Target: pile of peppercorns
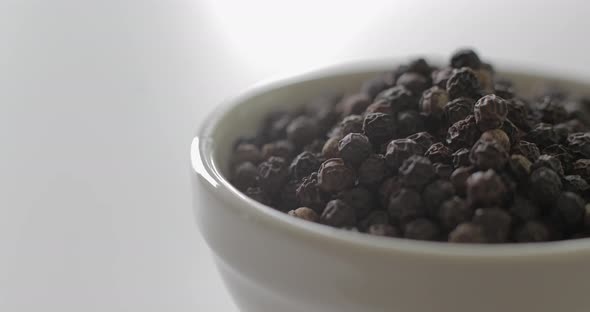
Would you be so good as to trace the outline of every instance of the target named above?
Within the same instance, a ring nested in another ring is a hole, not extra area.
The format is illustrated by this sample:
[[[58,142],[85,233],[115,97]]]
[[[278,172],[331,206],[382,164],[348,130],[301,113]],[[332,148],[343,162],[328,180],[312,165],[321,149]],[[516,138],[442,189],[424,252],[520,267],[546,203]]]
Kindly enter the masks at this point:
[[[235,145],[231,169],[232,184],[255,200],[298,218],[348,230],[383,236],[461,243],[535,242],[590,237],[590,184],[590,134],[585,111],[590,104],[557,89],[547,89],[535,96],[519,97],[510,81],[498,78],[490,65],[481,61],[474,51],[466,49],[455,52],[447,67],[437,68],[419,58],[392,71],[364,82],[357,93],[344,96],[325,96],[311,101],[299,111],[275,111],[267,115],[255,138],[240,138]]]

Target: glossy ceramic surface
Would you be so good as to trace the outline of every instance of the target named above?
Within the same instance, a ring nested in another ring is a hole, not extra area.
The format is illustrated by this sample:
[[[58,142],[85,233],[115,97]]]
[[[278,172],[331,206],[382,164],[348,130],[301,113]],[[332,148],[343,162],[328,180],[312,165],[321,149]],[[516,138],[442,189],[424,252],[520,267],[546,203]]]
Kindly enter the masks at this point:
[[[386,311],[413,312],[475,312],[522,311],[551,312],[560,311],[575,312],[590,311],[586,294],[590,288],[590,240],[585,240],[532,244],[487,246],[421,242],[377,237],[335,229],[295,219],[251,200],[232,187],[224,177],[233,142],[238,136],[252,134],[264,113],[277,108],[294,108],[327,91],[355,91],[362,80],[391,68],[391,60],[337,66],[257,86],[219,109],[211,117],[192,143],[191,150],[195,210],[198,227],[212,250],[221,275],[241,310],[247,312],[382,312]],[[529,89],[540,81],[540,77],[506,72],[505,76],[513,78],[521,89]],[[588,89],[584,84],[552,79],[551,83],[583,92]]]

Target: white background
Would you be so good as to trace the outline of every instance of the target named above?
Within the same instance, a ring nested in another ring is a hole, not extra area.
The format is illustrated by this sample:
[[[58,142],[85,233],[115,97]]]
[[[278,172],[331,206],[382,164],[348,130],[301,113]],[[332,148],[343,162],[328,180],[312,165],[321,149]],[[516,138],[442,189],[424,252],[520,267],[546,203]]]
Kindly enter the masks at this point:
[[[501,59],[529,66],[537,65],[567,75],[590,77],[588,5],[583,1],[372,1],[168,0],[52,0],[0,0],[0,311],[115,311],[236,311],[218,277],[207,250],[193,223],[190,201],[188,150],[191,137],[202,119],[216,104],[258,80],[349,59],[400,56],[417,53],[447,55],[458,46],[475,46],[484,58]]]

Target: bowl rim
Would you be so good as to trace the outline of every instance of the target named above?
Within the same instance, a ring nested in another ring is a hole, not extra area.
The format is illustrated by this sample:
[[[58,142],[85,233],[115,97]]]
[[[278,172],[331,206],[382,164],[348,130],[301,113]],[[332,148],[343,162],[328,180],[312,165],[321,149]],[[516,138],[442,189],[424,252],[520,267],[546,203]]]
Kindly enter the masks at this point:
[[[590,238],[559,241],[531,243],[481,244],[453,244],[446,242],[435,242],[411,240],[402,238],[381,237],[339,229],[298,219],[253,200],[234,187],[223,175],[214,158],[214,146],[210,139],[223,117],[249,98],[292,84],[309,80],[334,76],[375,71],[386,71],[393,64],[399,64],[402,58],[359,60],[338,63],[284,76],[264,80],[253,85],[214,109],[204,121],[190,145],[190,158],[192,174],[198,176],[208,187],[222,195],[224,200],[229,202],[229,208],[249,219],[254,218],[257,225],[273,226],[297,235],[323,242],[342,245],[355,250],[369,249],[379,252],[405,253],[443,257],[464,257],[486,259],[501,259],[527,257],[559,257],[564,255],[590,251]],[[582,81],[516,66],[506,66],[509,70],[500,70],[500,72],[547,79],[553,81],[560,81],[567,84],[588,84]]]

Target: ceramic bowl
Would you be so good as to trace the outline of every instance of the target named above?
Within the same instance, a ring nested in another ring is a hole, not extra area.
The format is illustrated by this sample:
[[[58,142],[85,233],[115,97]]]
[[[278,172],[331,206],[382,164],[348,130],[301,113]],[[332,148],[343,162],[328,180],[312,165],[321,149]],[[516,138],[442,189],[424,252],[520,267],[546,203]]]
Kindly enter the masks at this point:
[[[435,312],[522,312],[526,311],[545,312],[590,312],[590,302],[586,296],[590,288],[590,243],[588,239],[533,244],[479,245],[459,245],[377,237],[333,228],[296,219],[251,200],[231,185],[226,177],[234,140],[239,136],[253,134],[262,117],[268,112],[280,108],[294,108],[327,91],[356,91],[363,80],[393,67],[391,61],[376,61],[335,66],[285,79],[279,79],[257,86],[223,106],[210,116],[192,143],[191,154],[195,210],[198,227],[211,249],[220,273],[239,308],[245,312]],[[520,88],[526,89],[542,80],[576,91],[590,90],[585,84],[534,75],[503,71],[503,75],[513,79]]]

